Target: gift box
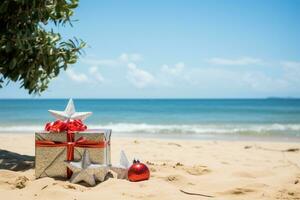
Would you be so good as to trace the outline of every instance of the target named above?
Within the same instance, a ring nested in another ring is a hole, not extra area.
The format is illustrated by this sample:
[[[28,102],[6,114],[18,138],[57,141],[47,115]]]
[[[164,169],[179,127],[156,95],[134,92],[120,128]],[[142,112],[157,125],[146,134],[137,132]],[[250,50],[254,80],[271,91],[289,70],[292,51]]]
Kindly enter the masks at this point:
[[[73,160],[76,161],[81,160],[83,155],[84,149],[88,149],[92,163],[105,164],[109,166],[111,165],[111,152],[110,147],[111,129],[106,129],[88,130],[90,129],[83,131],[75,131],[57,132],[43,131],[35,133],[35,174],[36,178],[45,177],[68,178],[71,176],[72,172],[68,169],[67,169],[65,161],[69,161]]]

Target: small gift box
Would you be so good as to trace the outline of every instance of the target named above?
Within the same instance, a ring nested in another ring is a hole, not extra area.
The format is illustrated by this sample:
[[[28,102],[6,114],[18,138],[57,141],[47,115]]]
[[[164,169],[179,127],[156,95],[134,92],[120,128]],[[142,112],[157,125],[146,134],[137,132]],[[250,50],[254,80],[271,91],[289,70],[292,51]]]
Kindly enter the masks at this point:
[[[36,132],[35,137],[35,172],[36,178],[45,177],[58,177],[65,178],[70,177],[71,173],[67,168],[64,161],[81,160],[85,148],[89,150],[90,158],[93,163],[104,164],[110,166],[111,164],[110,144],[111,130],[107,129],[89,130],[72,133],[64,132],[55,133],[46,131],[40,132]]]
[[[65,111],[60,111],[50,110],[48,111],[58,119],[54,122],[46,124],[45,131],[35,132],[35,174],[36,178],[44,177],[48,176],[49,177],[70,178],[73,172],[67,168],[66,161],[76,161],[81,160],[84,151],[88,150],[91,162],[97,164],[103,164],[107,166],[111,166],[111,156],[110,147],[111,129],[98,129],[92,130],[86,128],[88,127],[81,122],[91,114],[91,112],[76,112],[72,99],[70,99]]]

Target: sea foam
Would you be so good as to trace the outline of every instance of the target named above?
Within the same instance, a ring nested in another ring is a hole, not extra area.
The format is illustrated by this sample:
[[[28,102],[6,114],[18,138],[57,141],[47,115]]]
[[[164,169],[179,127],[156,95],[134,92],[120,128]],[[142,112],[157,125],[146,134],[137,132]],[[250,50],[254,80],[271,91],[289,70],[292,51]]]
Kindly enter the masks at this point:
[[[180,124],[157,124],[135,123],[110,123],[106,124],[91,124],[87,127],[91,129],[103,128],[107,128],[112,129],[114,133],[119,133],[150,134],[234,134],[257,135],[269,135],[278,134],[285,135],[289,134],[296,135],[300,135],[300,124],[277,124],[279,123],[271,124]],[[44,126],[34,125],[22,125],[10,126],[0,125],[0,133],[32,133],[36,131],[43,130]]]

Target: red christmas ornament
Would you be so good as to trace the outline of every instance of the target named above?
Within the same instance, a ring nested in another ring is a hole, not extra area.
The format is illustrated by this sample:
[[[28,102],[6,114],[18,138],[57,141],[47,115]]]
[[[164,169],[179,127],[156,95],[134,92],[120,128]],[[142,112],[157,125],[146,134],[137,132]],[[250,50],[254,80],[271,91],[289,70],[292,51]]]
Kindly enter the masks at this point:
[[[139,161],[134,160],[132,165],[130,167],[128,171],[128,179],[133,182],[141,181],[146,180],[148,180],[150,176],[150,172],[147,166]]]

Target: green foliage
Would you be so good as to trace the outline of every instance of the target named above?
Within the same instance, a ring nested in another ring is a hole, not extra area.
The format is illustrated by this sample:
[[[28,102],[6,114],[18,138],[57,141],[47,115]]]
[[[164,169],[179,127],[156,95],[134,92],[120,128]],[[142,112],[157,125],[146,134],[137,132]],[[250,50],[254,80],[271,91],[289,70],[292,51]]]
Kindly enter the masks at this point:
[[[56,26],[63,26],[67,24],[72,25],[70,17],[73,15],[74,10],[78,5],[78,0],[1,0],[0,3],[0,89],[7,82],[11,81],[20,82],[22,88],[26,88],[31,95],[33,93],[38,94],[44,91],[47,87],[50,80],[58,75],[61,70],[66,70],[70,64],[75,64],[82,49],[86,45],[83,41],[76,39],[63,41],[61,35],[51,30],[46,30],[45,26],[48,22],[52,22]]]

